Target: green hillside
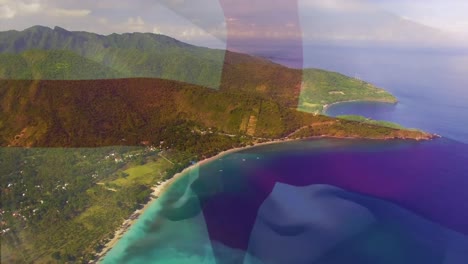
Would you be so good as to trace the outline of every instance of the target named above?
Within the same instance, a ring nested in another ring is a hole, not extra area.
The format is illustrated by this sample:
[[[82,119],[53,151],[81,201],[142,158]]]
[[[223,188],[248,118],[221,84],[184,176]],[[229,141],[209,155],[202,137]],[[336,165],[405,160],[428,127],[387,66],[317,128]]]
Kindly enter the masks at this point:
[[[342,116],[337,116],[337,118],[347,120],[359,122],[367,124],[372,124],[380,126],[393,128],[398,129],[406,129],[406,128],[396,123],[390,122],[389,121],[375,120],[362,116],[356,115],[340,115]]]
[[[52,51],[30,50],[19,54],[0,54],[0,79],[7,79],[42,80],[95,79],[104,79],[117,78],[120,74],[116,71],[69,51],[57,50]]]
[[[344,101],[358,100],[363,101],[373,101],[389,103],[396,103],[397,99],[383,89],[374,86],[364,81],[348,77],[338,73],[328,72],[323,70],[313,69],[304,70],[303,79],[303,87],[299,103],[299,109],[309,112],[322,112],[324,106],[334,103]]]
[[[19,54],[29,50],[67,50],[113,70],[118,73],[118,78],[138,77],[161,78],[186,82],[208,87],[218,88],[223,67],[224,51],[193,46],[163,35],[147,33],[137,33],[113,34],[106,36],[85,32],[71,32],[59,27],[51,28],[40,26],[35,26],[22,31],[10,31],[0,32],[0,53],[13,54]],[[83,79],[72,75],[65,79]],[[96,79],[96,74],[92,74],[88,79]],[[19,75],[13,79],[23,79],[24,75]],[[105,74],[100,79],[108,78]]]

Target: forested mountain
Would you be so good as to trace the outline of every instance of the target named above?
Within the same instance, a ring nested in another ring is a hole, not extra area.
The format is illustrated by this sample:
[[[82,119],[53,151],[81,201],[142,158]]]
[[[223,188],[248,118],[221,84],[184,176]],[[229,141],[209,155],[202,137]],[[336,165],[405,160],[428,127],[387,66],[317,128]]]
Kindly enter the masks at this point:
[[[16,146],[71,146],[75,147],[121,145],[138,145],[142,141],[158,142],[172,140],[170,147],[183,148],[191,144],[187,142],[197,143],[195,130],[212,128],[222,133],[239,136],[244,135],[271,139],[283,137],[302,127],[312,125],[320,129],[308,135],[350,136],[380,138],[424,137],[424,133],[397,133],[398,129],[382,128],[364,125],[350,121],[334,122],[332,118],[298,111],[259,93],[247,93],[215,90],[173,81],[156,79],[118,79],[112,80],[66,81],[0,81],[0,104],[2,112],[0,119],[1,144]],[[347,127],[340,127],[343,123],[347,123]],[[327,126],[319,127],[324,122]]]
[[[96,62],[76,54],[70,51],[62,50],[45,51],[43,50],[29,50],[19,54],[14,54],[8,53],[4,54],[0,54],[0,76],[4,79],[42,80],[95,79],[105,79],[118,78],[120,73],[108,67],[102,65]]]
[[[71,32],[59,27],[51,28],[40,26],[35,26],[21,31],[13,31],[0,32],[0,53],[18,54],[31,50],[42,50],[46,51],[67,50],[97,63],[118,73],[117,78],[140,77],[162,78],[176,80],[214,88],[219,86],[224,56],[224,51],[193,46],[163,35],[146,33],[113,34],[106,36],[85,32]],[[87,79],[106,79],[107,75],[90,74]],[[4,78],[24,79],[24,75],[14,76],[0,76]],[[81,75],[70,75],[65,79],[83,79]],[[50,72],[45,72],[40,76],[51,76]],[[46,70],[53,70],[54,64],[49,66]],[[49,61],[53,64],[56,61]]]

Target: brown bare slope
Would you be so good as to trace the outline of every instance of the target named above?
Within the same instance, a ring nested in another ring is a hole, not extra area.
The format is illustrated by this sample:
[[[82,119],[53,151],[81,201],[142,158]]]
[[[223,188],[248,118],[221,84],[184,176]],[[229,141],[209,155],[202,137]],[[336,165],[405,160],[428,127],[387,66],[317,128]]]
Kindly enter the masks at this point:
[[[303,127],[328,121],[333,119],[322,116],[317,116],[297,111],[273,99],[269,99],[260,92],[223,89],[219,91],[178,82],[158,79],[114,79],[112,80],[74,81],[40,81],[0,80],[0,138],[2,146],[49,146],[72,147],[122,145],[136,145],[143,141],[158,142],[168,140],[172,146],[180,146],[187,142],[195,131],[202,131],[212,128],[216,133],[234,136],[246,135],[263,138],[281,138]],[[360,124],[357,122],[341,120],[339,124],[324,125],[320,130],[308,130],[300,136],[314,136],[319,135],[379,138],[414,138],[421,139],[430,138],[429,134]],[[255,118],[255,127],[248,123]]]

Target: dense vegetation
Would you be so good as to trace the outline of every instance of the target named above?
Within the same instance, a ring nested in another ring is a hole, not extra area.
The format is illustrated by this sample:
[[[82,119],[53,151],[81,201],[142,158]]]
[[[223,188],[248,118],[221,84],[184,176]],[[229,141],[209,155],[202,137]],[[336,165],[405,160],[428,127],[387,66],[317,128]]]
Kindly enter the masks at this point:
[[[58,50],[54,51],[30,50],[19,54],[0,54],[0,77],[4,79],[44,80],[90,79],[104,79],[117,78],[120,74],[116,71],[69,51]]]
[[[190,146],[190,151],[198,153],[205,149],[204,142],[214,145],[218,142],[203,135],[211,128],[217,132],[233,136],[252,136],[262,138],[279,138],[285,136],[302,127],[315,123],[320,123],[323,117],[309,114],[292,109],[266,97],[261,94],[236,92],[228,90],[219,91],[166,80],[148,79],[121,79],[117,80],[82,81],[18,81],[0,80],[0,105],[3,113],[0,117],[0,145],[8,146],[86,147],[118,145],[139,145],[143,140],[158,145],[160,141],[165,141],[163,146],[184,150]]]
[[[387,127],[391,128],[405,130],[403,129],[408,129],[396,123],[390,122],[389,121],[375,120],[362,116],[356,115],[340,115],[342,116],[337,116],[337,118],[359,122],[366,124],[370,124],[378,126]]]
[[[379,122],[359,122],[343,119],[334,119],[327,122],[317,123],[309,125],[290,135],[289,138],[305,138],[313,136],[335,137],[342,138],[359,138],[380,139],[384,140],[391,139],[407,139],[426,140],[435,137],[417,130],[411,130],[396,128],[390,125],[392,123],[380,121],[386,125],[382,126]]]
[[[55,148],[39,149],[1,148],[0,153],[0,162],[4,165],[0,167],[2,199],[2,205],[0,218],[2,233],[2,263],[21,263],[57,261],[61,262],[93,259],[92,253],[99,248],[104,240],[136,209],[148,200],[151,187],[170,173],[173,165],[158,156],[156,149],[137,147],[108,147],[110,148],[71,149]],[[166,157],[172,158],[169,152]]]
[[[304,111],[318,113],[323,111],[323,106],[338,102],[345,101],[359,100],[362,101],[374,101],[390,103],[395,103],[397,102],[396,98],[385,91],[385,90],[377,88],[367,82],[356,79],[352,79],[340,74],[327,72],[322,70],[314,70],[309,69],[304,70],[303,89],[300,97],[299,108]]]
[[[106,36],[85,32],[71,32],[59,27],[51,28],[40,26],[35,26],[22,31],[10,31],[0,32],[0,53],[11,54],[19,54],[32,50],[52,51],[63,50],[75,53],[70,59],[77,60],[77,56],[82,57],[87,65],[91,61],[103,67],[99,72],[88,72],[75,75],[64,75],[63,79],[67,80],[74,79],[107,79],[109,68],[118,78],[141,77],[162,78],[186,82],[208,87],[218,88],[223,67],[224,51],[193,46],[163,35],[146,33],[113,34]],[[54,74],[58,58],[45,59],[44,63],[49,63],[48,67],[41,69],[41,74],[33,77],[52,76],[58,79],[63,76]],[[2,78],[24,79],[24,71],[10,72],[8,76],[0,75]]]
[[[62,146],[137,145],[142,141],[149,141],[157,143],[170,137],[179,138],[180,143],[193,139],[196,143],[198,133],[191,133],[201,128],[214,127],[226,133],[245,134],[250,117],[254,115],[261,120],[253,131],[254,135],[265,135],[278,136],[298,126],[303,115],[292,110],[284,109],[271,100],[266,102],[260,97],[249,97],[239,94],[223,93],[170,81],[151,79],[131,79],[123,80],[78,81],[0,81],[0,93],[3,113],[0,117],[0,128],[3,145]],[[180,144],[168,141],[169,146]],[[284,120],[279,119],[284,114]]]

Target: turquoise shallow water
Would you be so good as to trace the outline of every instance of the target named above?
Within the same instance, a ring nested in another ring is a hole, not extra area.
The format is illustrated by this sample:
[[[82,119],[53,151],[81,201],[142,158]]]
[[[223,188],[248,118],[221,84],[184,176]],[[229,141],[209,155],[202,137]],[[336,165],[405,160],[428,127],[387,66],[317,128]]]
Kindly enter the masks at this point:
[[[219,263],[219,258],[215,257],[212,240],[210,240],[204,216],[201,212],[201,206],[198,200],[200,193],[193,191],[194,182],[200,178],[200,166],[196,166],[176,180],[159,198],[154,201],[102,260],[101,263],[152,263],[199,264]],[[239,250],[228,248],[218,243],[215,249],[225,251],[225,260],[243,258],[245,253]],[[223,160],[241,160],[237,157],[227,156],[219,159],[207,165],[219,167]],[[181,217],[176,215],[170,215],[165,209],[182,211],[182,219],[172,219]],[[211,186],[205,189],[207,193],[220,191],[221,186]],[[254,256],[249,263],[258,263]]]
[[[164,226],[164,228],[159,228],[159,232],[148,232],[149,229],[158,229],[157,217],[161,212],[165,204],[172,199],[179,199],[180,204],[192,198],[195,194],[188,188],[198,176],[198,167],[196,167],[174,182],[160,198],[155,200],[118,242],[107,254],[101,263],[151,263],[151,260],[158,260],[164,263],[215,263],[208,236],[207,230],[205,225],[196,223],[205,223],[202,215],[189,219],[189,223],[177,222],[176,226],[168,222],[158,224]],[[166,236],[175,236],[181,238],[188,244],[195,242],[191,247],[196,247],[199,252],[203,252],[206,254],[190,256],[165,243],[171,239]],[[123,257],[125,251],[138,243],[150,243],[154,245],[154,252],[150,251],[141,252],[141,254],[135,255],[130,259]],[[195,210],[200,210],[200,204],[192,204]]]

